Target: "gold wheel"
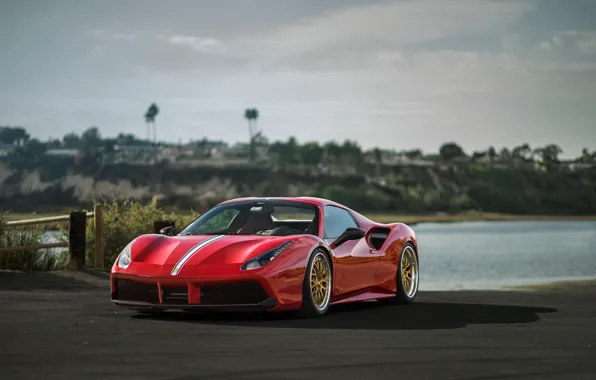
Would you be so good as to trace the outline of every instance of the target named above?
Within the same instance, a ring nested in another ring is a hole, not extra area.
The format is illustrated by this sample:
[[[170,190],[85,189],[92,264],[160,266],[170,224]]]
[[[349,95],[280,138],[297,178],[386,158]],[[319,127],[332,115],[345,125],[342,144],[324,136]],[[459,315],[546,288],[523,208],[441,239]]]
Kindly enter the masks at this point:
[[[331,290],[331,273],[329,261],[324,253],[317,253],[312,263],[310,273],[310,289],[313,302],[315,307],[319,310],[323,310],[329,302]]]
[[[401,265],[401,272],[402,286],[405,293],[407,297],[412,298],[416,294],[418,287],[418,261],[415,253],[413,249],[409,246],[405,248],[402,254]]]

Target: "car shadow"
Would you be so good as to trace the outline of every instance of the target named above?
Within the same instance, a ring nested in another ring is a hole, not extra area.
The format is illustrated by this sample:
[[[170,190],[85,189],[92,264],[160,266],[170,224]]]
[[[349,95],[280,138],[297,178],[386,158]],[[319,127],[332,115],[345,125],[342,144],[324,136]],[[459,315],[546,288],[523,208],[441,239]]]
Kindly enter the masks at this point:
[[[374,302],[359,303],[333,306],[323,318],[301,319],[290,313],[244,313],[240,314],[224,313],[219,314],[203,313],[168,312],[159,315],[147,315],[135,314],[132,318],[159,320],[163,321],[246,327],[307,329],[384,330],[425,330],[454,329],[476,324],[527,324],[540,320],[539,314],[557,312],[557,309],[548,308],[468,303],[420,302],[405,306],[384,306]]]

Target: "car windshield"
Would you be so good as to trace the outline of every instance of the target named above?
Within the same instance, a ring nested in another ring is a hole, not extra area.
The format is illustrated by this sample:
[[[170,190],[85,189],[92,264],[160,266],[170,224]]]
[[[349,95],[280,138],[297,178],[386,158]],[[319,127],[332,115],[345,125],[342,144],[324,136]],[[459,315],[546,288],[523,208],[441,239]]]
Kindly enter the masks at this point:
[[[257,235],[284,236],[306,234],[318,235],[318,206],[304,202],[275,200],[260,201],[241,201],[224,204],[215,207],[198,218],[180,233],[180,235],[218,235],[222,234],[239,235]]]

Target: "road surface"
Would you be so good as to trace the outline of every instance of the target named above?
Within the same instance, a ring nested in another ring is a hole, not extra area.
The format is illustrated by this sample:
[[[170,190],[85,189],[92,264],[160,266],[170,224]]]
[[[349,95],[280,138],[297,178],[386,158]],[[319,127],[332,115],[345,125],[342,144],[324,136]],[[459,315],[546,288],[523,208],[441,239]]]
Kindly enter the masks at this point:
[[[130,311],[115,308],[110,302],[107,280],[100,276],[68,272],[21,274],[0,272],[0,379],[48,380],[139,379],[187,380],[204,379],[439,379],[596,379],[596,286],[556,291],[508,292],[422,292],[413,306],[384,307],[369,303],[352,306],[334,307],[326,317],[313,320],[298,320],[286,315],[210,315],[173,313],[165,318],[141,317]]]

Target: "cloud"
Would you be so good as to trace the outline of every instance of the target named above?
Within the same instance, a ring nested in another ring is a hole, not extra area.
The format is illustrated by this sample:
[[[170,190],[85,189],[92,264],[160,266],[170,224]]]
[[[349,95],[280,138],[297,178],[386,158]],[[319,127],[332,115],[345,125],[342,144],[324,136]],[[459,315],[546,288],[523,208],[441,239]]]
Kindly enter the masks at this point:
[[[503,37],[502,36],[501,42],[502,48],[507,51],[513,51],[519,49],[521,46],[520,40],[520,36],[517,34],[509,34]]]
[[[238,50],[244,48],[246,54],[257,52],[262,55],[271,57],[290,56],[337,46],[344,50],[367,50],[372,44],[377,48],[391,49],[404,44],[423,43],[460,35],[484,33],[510,24],[516,21],[525,13],[534,9],[534,2],[528,1],[504,2],[500,1],[458,0],[449,1],[439,0],[425,0],[421,1],[403,1],[347,8],[323,15],[300,20],[290,25],[241,38],[236,43]]]
[[[596,62],[566,62],[562,63],[542,63],[533,65],[533,68],[538,71],[550,73],[554,72],[565,73],[579,73],[592,72],[596,71]]]
[[[548,51],[551,50],[551,43],[548,41],[542,41],[538,46],[539,49],[544,51]]]
[[[580,40],[575,42],[576,47],[577,47],[580,52],[580,53],[588,55],[596,54],[596,35],[593,35],[589,38]]]
[[[557,35],[552,38],[553,43],[557,46],[563,46],[564,44],[563,40],[561,36],[560,36]]]
[[[132,33],[116,33],[111,36],[111,37],[117,40],[135,40],[137,37],[137,35]]]
[[[565,30],[557,33],[551,38],[552,44],[548,41],[543,41],[539,47],[548,46],[548,49],[540,49],[543,50],[550,50],[553,44],[558,47],[562,47],[568,45],[568,44],[574,46],[579,53],[585,55],[591,55],[596,54],[596,31]]]
[[[159,38],[167,40],[169,44],[176,45],[185,46],[197,51],[208,54],[213,53],[222,53],[226,51],[225,47],[223,43],[215,39],[211,38],[205,38],[194,36],[177,35],[165,36],[161,35],[157,37]]]
[[[262,29],[237,35],[233,33],[222,36],[206,36],[171,32],[167,34],[113,32],[102,29],[91,31],[94,35],[130,41],[129,51],[119,50],[113,53],[138,65],[140,60],[132,58],[133,52],[139,57],[143,57],[142,64],[150,70],[153,66],[163,71],[170,65],[172,70],[230,69],[236,71],[264,72],[281,71],[298,71],[307,73],[316,71],[395,70],[398,64],[402,70],[406,54],[410,60],[422,59],[424,55],[418,56],[412,55],[414,46],[448,38],[502,31],[536,6],[533,0],[510,2],[491,0],[422,0],[418,1],[396,1],[339,8],[316,16],[299,19],[282,26],[263,25]],[[458,66],[474,65],[474,58],[481,64],[508,70],[522,68],[512,57],[501,56],[475,58],[475,52],[463,52],[456,59],[453,55],[457,52],[442,51],[432,58],[425,52],[427,59],[445,60],[446,66],[458,59]],[[503,45],[515,50],[521,43],[517,34],[508,34],[503,41]]]
[[[108,31],[104,29],[94,29],[92,30],[88,30],[87,33],[91,34],[98,37],[103,37],[116,40],[134,40],[138,37],[136,33],[114,32]]]

